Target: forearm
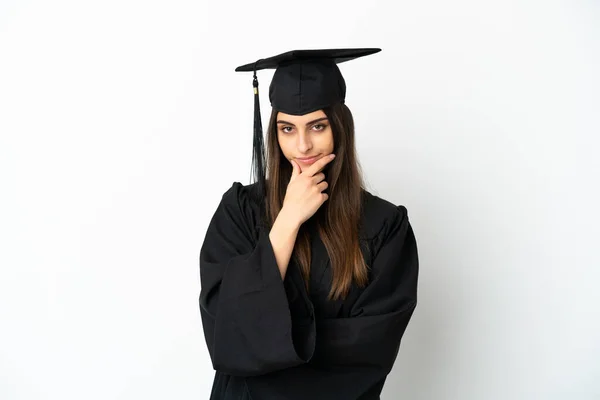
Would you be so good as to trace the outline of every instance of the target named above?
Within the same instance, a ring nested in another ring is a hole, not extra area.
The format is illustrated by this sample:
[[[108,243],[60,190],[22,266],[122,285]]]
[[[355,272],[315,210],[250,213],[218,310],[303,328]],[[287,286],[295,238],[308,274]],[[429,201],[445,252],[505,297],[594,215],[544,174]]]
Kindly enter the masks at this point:
[[[300,225],[287,215],[282,208],[282,210],[278,215],[269,234],[269,238],[271,242],[282,279],[284,279],[287,271],[288,266],[298,233]]]

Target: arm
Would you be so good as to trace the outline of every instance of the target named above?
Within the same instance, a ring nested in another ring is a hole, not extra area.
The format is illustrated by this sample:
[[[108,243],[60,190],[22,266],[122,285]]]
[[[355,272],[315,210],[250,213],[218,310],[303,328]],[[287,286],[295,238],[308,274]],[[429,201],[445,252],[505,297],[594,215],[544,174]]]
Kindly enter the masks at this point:
[[[405,207],[398,206],[394,217],[389,219],[386,227],[381,235],[379,249],[372,263],[373,279],[353,306],[349,318],[340,318],[318,321],[317,328],[318,341],[313,361],[331,366],[345,366],[358,365],[375,367],[386,373],[390,371],[395,361],[403,334],[410,320],[417,302],[418,266],[418,256],[416,240]]]
[[[261,228],[257,239],[246,196],[241,185],[237,182],[224,196],[209,225],[200,253],[200,276],[201,280],[200,307],[205,338],[214,369],[236,376],[256,376],[302,364],[309,360],[314,350],[314,328],[296,347],[292,339],[292,322],[286,292],[274,249],[267,232]],[[308,349],[300,355],[295,348]]]
[[[300,225],[294,221],[291,217],[287,215],[282,208],[275,221],[269,235],[269,237],[281,275],[282,279],[284,279],[286,274],[288,265],[293,251]]]
[[[378,399],[386,377],[393,367],[402,337],[416,306],[418,265],[416,241],[404,207],[399,206],[383,227],[374,244],[376,253],[371,263],[372,279],[352,307],[348,318],[320,319],[316,322],[318,340],[310,363],[258,377],[246,379],[251,396],[262,399],[286,398],[291,400]]]

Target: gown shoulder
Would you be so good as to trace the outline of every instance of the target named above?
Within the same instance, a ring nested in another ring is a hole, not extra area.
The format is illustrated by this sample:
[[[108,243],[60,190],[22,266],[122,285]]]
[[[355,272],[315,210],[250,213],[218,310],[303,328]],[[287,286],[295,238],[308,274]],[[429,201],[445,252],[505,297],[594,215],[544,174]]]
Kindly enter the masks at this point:
[[[388,200],[373,194],[363,189],[363,207],[361,217],[361,235],[363,239],[371,240],[380,238],[389,234],[393,226],[401,223],[404,219],[408,218],[408,212],[406,206],[402,205],[397,205]]]
[[[239,225],[242,221],[245,225],[243,229],[249,231],[256,239],[260,228],[267,228],[263,216],[264,213],[263,202],[258,192],[256,183],[248,184],[245,185],[235,180],[228,189],[223,194],[219,206],[229,215],[238,222],[238,227],[243,228]]]

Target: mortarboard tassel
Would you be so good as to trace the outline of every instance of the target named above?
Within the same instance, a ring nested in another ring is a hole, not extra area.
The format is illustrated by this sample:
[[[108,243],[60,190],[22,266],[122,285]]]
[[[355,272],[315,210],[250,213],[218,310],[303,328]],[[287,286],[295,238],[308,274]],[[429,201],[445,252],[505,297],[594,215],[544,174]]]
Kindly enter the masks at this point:
[[[257,182],[258,188],[258,193],[260,193],[261,198],[264,198],[266,194],[265,162],[264,142],[261,118],[260,107],[258,83],[256,72],[256,65],[260,60],[255,63],[254,68],[253,84],[254,92],[254,122],[253,147],[252,168],[255,182]]]

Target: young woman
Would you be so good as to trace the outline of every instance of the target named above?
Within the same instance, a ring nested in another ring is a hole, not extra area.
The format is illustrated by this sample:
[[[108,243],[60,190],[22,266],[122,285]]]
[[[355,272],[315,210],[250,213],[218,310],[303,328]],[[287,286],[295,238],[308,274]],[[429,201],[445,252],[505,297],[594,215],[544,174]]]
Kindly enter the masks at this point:
[[[209,225],[200,253],[201,294],[200,307],[205,338],[216,374],[210,399],[297,400],[362,400],[379,399],[384,383],[395,361],[403,334],[416,306],[418,271],[417,244],[405,208],[373,195],[364,189],[355,150],[353,117],[345,103],[346,85],[337,64],[380,51],[376,48],[293,51],[240,67],[237,71],[254,71],[255,107],[254,158],[255,183],[246,186],[236,181],[225,193]],[[256,69],[276,68],[269,92],[272,108],[266,139],[266,157],[263,152]]]

